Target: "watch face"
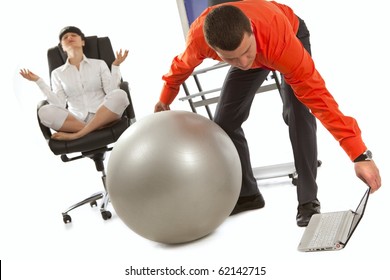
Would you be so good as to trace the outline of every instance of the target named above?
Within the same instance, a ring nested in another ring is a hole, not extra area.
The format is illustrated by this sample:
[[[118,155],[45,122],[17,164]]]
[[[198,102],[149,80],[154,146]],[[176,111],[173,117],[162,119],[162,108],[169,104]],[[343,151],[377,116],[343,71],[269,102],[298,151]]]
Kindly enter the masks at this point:
[[[373,159],[372,156],[372,152],[369,150],[367,150],[359,156],[354,160],[354,162],[367,161],[369,161]]]

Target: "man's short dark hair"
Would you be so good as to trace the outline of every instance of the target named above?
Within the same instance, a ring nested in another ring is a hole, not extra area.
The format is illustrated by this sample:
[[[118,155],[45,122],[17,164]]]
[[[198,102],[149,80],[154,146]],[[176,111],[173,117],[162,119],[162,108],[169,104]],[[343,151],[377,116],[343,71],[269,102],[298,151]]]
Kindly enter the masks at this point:
[[[213,48],[217,48],[222,50],[231,51],[236,50],[241,43],[245,33],[252,34],[251,23],[247,16],[237,7],[229,5],[222,5],[224,6],[219,6],[212,10],[210,12],[206,17],[203,28],[204,35],[207,43]]]

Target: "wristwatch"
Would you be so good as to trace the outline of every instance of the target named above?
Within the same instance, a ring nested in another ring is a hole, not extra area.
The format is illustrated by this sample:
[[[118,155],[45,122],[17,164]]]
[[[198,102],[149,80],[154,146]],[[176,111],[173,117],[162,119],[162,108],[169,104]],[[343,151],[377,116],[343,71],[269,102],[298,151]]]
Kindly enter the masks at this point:
[[[354,162],[369,161],[373,159],[372,152],[369,150],[367,150],[359,156],[354,160]]]

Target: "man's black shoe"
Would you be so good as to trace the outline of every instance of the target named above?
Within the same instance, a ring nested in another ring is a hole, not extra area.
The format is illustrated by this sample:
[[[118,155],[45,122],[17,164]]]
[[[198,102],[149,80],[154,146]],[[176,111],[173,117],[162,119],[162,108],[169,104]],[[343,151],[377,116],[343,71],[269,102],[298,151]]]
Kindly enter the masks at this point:
[[[301,227],[306,227],[311,219],[312,215],[319,213],[320,213],[320,202],[316,199],[312,201],[298,206],[298,212],[296,217],[297,225]]]
[[[265,202],[261,193],[258,194],[250,196],[240,197],[239,198],[235,206],[230,215],[230,216],[241,212],[251,210],[263,208],[265,204]]]

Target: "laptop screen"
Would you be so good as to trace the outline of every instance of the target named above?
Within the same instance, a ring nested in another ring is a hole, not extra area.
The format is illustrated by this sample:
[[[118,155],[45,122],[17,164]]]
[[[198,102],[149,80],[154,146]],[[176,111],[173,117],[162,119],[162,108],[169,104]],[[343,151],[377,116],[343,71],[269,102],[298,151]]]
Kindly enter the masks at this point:
[[[360,221],[364,213],[368,199],[370,191],[370,188],[367,188],[367,189],[358,206],[355,212],[353,213],[355,214],[353,218],[350,230],[348,236],[348,238],[347,243],[349,239]]]

